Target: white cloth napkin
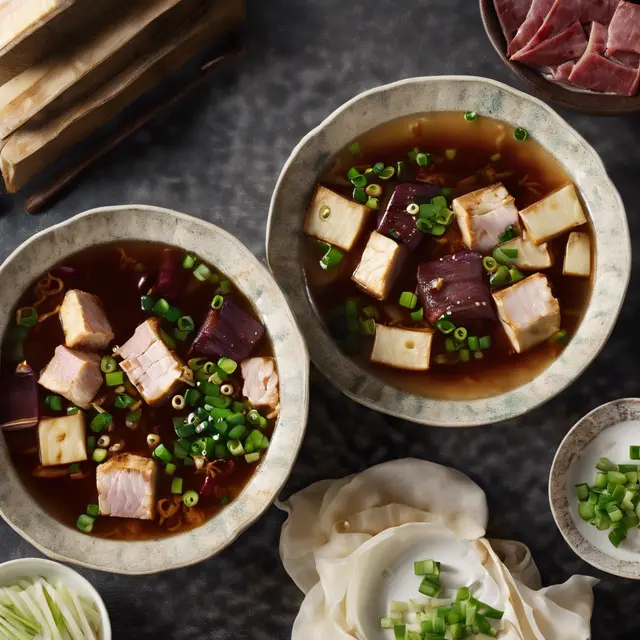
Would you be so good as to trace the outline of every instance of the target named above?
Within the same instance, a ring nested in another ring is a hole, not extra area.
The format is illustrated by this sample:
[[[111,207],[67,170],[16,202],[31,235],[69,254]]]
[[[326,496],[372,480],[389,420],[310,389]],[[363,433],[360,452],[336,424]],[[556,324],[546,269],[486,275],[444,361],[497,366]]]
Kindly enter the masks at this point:
[[[371,588],[373,567],[386,561],[410,540],[446,540],[465,561],[461,564],[477,578],[505,612],[499,638],[506,640],[589,640],[595,578],[575,575],[563,584],[541,589],[540,575],[527,547],[519,542],[484,539],[488,516],[485,493],[463,473],[427,461],[404,459],[378,465],[356,475],[341,479],[321,481],[301,491],[279,506],[290,514],[282,529],[280,552],[284,567],[301,590],[307,594],[294,624],[292,640],[368,640],[366,628],[382,614],[363,615],[363,594]]]

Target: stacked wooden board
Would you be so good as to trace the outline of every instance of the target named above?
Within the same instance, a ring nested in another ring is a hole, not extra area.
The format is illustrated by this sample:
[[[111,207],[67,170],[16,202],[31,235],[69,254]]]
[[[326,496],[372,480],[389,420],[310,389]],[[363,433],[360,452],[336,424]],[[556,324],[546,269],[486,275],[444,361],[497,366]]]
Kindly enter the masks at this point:
[[[7,191],[15,192],[36,174],[66,151],[116,116],[119,112],[195,55],[238,25],[245,16],[245,0],[128,0],[127,4],[116,0],[0,0],[0,161],[0,167]]]

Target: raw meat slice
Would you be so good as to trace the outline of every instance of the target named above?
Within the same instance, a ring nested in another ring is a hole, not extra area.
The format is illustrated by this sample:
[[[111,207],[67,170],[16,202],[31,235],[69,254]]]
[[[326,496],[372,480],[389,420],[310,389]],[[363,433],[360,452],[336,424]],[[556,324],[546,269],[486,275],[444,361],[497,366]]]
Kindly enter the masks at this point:
[[[455,324],[465,325],[469,322],[496,319],[485,272],[482,265],[482,255],[476,252],[463,250],[454,254],[419,265],[417,277],[418,293],[423,307],[425,319],[433,326],[445,313]]]
[[[40,385],[63,396],[78,407],[88,408],[103,382],[103,378],[100,368],[100,359],[99,355],[72,350],[61,344],[55,349],[54,356],[42,372],[38,381]]]
[[[608,24],[613,16],[615,11],[617,0],[556,0],[537,31],[522,49],[512,55],[512,59],[518,59],[516,55],[521,56],[526,52],[531,50],[544,41],[562,32],[578,20],[583,23],[594,22]]]
[[[149,294],[156,298],[164,298],[174,302],[186,288],[186,279],[189,272],[182,267],[183,251],[171,248],[166,248],[163,252],[161,263],[156,281]]]
[[[617,51],[614,55],[608,56],[612,59],[624,65],[634,68],[640,67],[640,54],[632,52]]]
[[[571,60],[562,64],[550,67],[546,71],[547,74],[550,75],[552,80],[556,82],[568,82],[569,77],[574,68],[576,64],[576,60]]]
[[[513,59],[523,63],[539,66],[562,64],[567,61],[576,59],[582,56],[587,48],[587,39],[583,28],[580,22],[576,22],[565,30],[553,37],[544,41],[532,49],[514,54]]]
[[[640,54],[640,5],[630,3],[622,0],[617,7],[610,24],[607,46],[607,55],[610,56],[619,52],[623,52]]]
[[[152,520],[155,514],[155,502],[157,471],[156,463],[152,459],[133,454],[125,453],[113,457],[106,462],[98,466],[96,475],[99,500],[100,514],[106,516]]]
[[[511,41],[525,20],[531,4],[531,0],[495,0],[495,9],[507,42]]]
[[[637,93],[640,80],[640,70],[631,68],[599,55],[591,53],[586,53],[575,66],[569,78],[570,83],[580,88],[611,93],[628,96],[632,96]]]
[[[554,0],[533,0],[525,20],[518,30],[516,35],[508,47],[508,54],[511,56],[527,45],[543,23],[545,18],[554,4]]]
[[[608,35],[608,27],[605,26],[597,22],[593,22],[591,25],[591,30],[586,53],[591,53],[604,54],[607,45]]]

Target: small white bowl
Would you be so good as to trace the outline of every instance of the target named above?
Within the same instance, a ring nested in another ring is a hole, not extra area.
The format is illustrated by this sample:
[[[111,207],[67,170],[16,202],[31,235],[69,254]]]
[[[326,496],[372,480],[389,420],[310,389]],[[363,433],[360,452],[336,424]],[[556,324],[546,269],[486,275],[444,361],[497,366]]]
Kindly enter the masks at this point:
[[[107,609],[97,590],[82,576],[70,568],[66,566],[53,561],[35,557],[15,560],[0,564],[0,587],[8,586],[19,579],[32,578],[38,576],[50,580],[59,580],[66,586],[92,602],[96,605],[101,619],[101,631],[100,640],[112,640],[112,634],[110,621]]]
[[[629,539],[621,544],[617,549],[610,544],[607,531],[599,531],[579,517],[575,485],[581,483],[593,484],[595,464],[600,457],[608,457],[616,463],[628,462],[629,444],[640,444],[640,398],[626,398],[612,401],[596,408],[577,422],[562,441],[554,457],[549,478],[549,497],[552,514],[559,529],[566,541],[576,554],[593,566],[608,573],[626,578],[640,580],[640,530],[630,532]],[[597,439],[597,445],[590,446]]]

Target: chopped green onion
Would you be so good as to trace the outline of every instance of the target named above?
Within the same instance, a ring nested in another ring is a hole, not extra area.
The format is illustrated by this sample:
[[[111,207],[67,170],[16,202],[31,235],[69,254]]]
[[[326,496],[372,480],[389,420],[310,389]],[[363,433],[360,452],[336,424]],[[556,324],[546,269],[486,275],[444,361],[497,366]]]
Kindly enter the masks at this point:
[[[529,134],[527,130],[521,127],[516,127],[514,130],[514,137],[519,141],[524,141],[528,139],[529,138]]]
[[[417,215],[420,211],[420,207],[421,206],[416,203],[410,203],[406,208],[407,213],[411,215]]]
[[[373,318],[374,320],[378,320],[380,316],[378,310],[374,307],[370,305],[363,308],[362,312],[365,316],[369,318]]]
[[[496,247],[493,252],[493,257],[496,262],[501,265],[505,265],[512,264],[514,259],[516,259],[518,254],[518,250],[516,249],[504,248]]]
[[[509,269],[510,278],[512,283],[514,284],[524,279],[524,276],[517,268],[513,267]]]
[[[470,351],[467,349],[461,349],[459,352],[459,357],[462,362],[469,362],[470,358]]]
[[[418,591],[423,594],[430,597],[437,598],[441,590],[440,586],[435,584],[428,580],[428,577],[425,577],[422,581],[420,585]]]
[[[365,175],[357,175],[350,179],[350,180],[354,187],[361,188],[362,188],[366,187],[367,183],[367,179]]]
[[[440,190],[440,195],[445,198],[450,198],[453,193],[453,189],[449,187],[442,187]]]
[[[35,308],[31,307],[24,307],[17,310],[16,315],[16,321],[19,326],[27,328],[31,328],[37,324],[38,318],[38,314]]]
[[[173,476],[177,469],[177,468],[176,464],[172,463],[168,463],[165,467],[165,473],[170,476]]]
[[[349,153],[350,153],[355,156],[359,156],[361,152],[360,145],[358,141],[355,141],[349,145],[348,148]]]
[[[199,501],[199,496],[197,492],[193,490],[190,490],[183,494],[183,503],[188,507],[193,507],[197,505]]]
[[[488,273],[493,274],[498,270],[499,266],[497,262],[494,258],[489,256],[485,256],[482,261],[483,267]]]
[[[480,360],[484,358],[484,353],[483,355],[482,351],[474,351],[473,354],[475,360]]]
[[[224,300],[223,296],[219,295],[216,295],[212,300],[211,305],[212,309],[217,310],[221,308],[223,306]]]
[[[105,375],[105,379],[107,386],[111,387],[115,387],[120,386],[124,384],[124,373],[121,371],[116,371],[114,372],[110,372]]]
[[[223,357],[218,360],[217,366],[224,370],[229,375],[233,374],[236,370],[238,366],[236,361],[230,358]]]
[[[479,339],[477,336],[469,336],[467,340],[468,346],[471,351],[478,351],[480,350],[480,346]]]
[[[404,161],[398,161],[396,165],[397,178],[399,182],[405,179],[407,174],[407,163]]]
[[[184,396],[187,404],[191,407],[196,407],[202,405],[203,395],[199,390],[193,388],[189,388],[186,392]]]
[[[88,515],[95,518],[96,517],[100,515],[100,509],[98,504],[88,504],[86,510],[87,515]]]
[[[411,319],[415,322],[422,322],[424,318],[424,309],[425,308],[421,307],[417,310],[410,313]]]
[[[564,345],[568,344],[570,336],[567,330],[560,330],[551,337],[551,341]]]
[[[171,453],[164,444],[159,444],[154,450],[152,455],[166,464],[170,463],[173,459],[173,455]]]
[[[480,337],[479,341],[479,345],[481,350],[486,350],[490,348],[491,346],[491,336],[487,335],[488,336],[484,336]]]
[[[195,329],[195,324],[193,320],[190,316],[183,316],[178,319],[177,324],[178,329],[183,332],[187,334],[191,332]]]
[[[170,306],[166,313],[165,312],[164,317],[169,323],[174,323],[178,321],[182,314],[182,312],[176,307]]]
[[[175,495],[181,495],[183,492],[183,479],[179,477],[174,477],[172,480],[171,489],[171,493]]]
[[[368,208],[376,210],[379,208],[379,202],[378,198],[373,197],[369,197],[366,202],[365,204]]]
[[[435,219],[436,223],[446,226],[450,224],[454,216],[453,212],[447,209],[444,209],[438,212]]]
[[[444,318],[440,318],[436,324],[436,328],[442,333],[446,335],[454,332],[456,328],[454,324],[449,320]]]
[[[165,344],[169,349],[173,349],[176,347],[176,343],[174,339],[163,330],[161,328],[160,333],[160,335],[162,339]]]
[[[582,484],[575,485],[576,493],[578,500],[583,501],[587,500],[589,496],[589,486],[585,483],[580,483]]]
[[[352,196],[355,201],[365,205],[368,199],[367,193],[366,195],[365,189],[356,187],[354,188]]]
[[[408,156],[412,161],[416,161],[416,159],[417,155],[420,151],[418,147],[414,147],[413,149],[408,152]]]
[[[351,167],[347,172],[347,178],[350,182],[353,178],[360,176],[361,172],[355,167]]]
[[[229,451],[232,455],[237,457],[245,454],[244,449],[242,444],[237,440],[229,440],[227,443],[227,447]]]
[[[640,460],[640,446],[635,445],[631,445],[633,446],[630,446],[630,459],[635,460]]]
[[[188,361],[188,366],[191,370],[196,371],[203,368],[207,362],[207,358],[203,357],[199,357],[197,358],[193,358]]]
[[[377,184],[371,184],[366,187],[365,191],[368,195],[373,197],[378,198],[382,195],[383,191],[381,186]]]
[[[469,111],[464,114],[464,119],[468,122],[474,122],[477,120],[477,116],[476,112],[472,111]]]
[[[75,474],[80,473],[80,465],[77,463],[73,463],[75,464],[71,464],[69,470],[69,474],[71,475]]]
[[[499,236],[499,241],[501,244],[506,242],[518,236],[519,235],[518,228],[513,225],[509,225],[505,228],[505,232]]]
[[[153,309],[154,313],[163,316],[170,309],[170,305],[166,299],[162,298],[155,303]]]
[[[58,395],[47,395],[45,398],[45,404],[53,411],[62,411],[62,398]]]
[[[421,232],[426,233],[431,233],[433,227],[432,223],[428,220],[424,218],[418,218],[416,221],[416,226]]]
[[[455,343],[453,339],[451,338],[446,338],[445,341],[445,348],[448,353],[453,353],[457,351],[457,348]]]
[[[495,287],[507,285],[510,281],[510,277],[509,270],[506,266],[500,266],[496,271],[496,272],[491,275],[490,280],[490,284]]]
[[[459,342],[463,342],[467,337],[468,332],[467,332],[466,328],[462,327],[459,327],[454,330],[454,338]]]
[[[183,268],[191,270],[195,266],[196,260],[196,256],[192,254],[186,253],[183,258],[182,262],[182,266]]]
[[[421,576],[437,574],[439,573],[440,567],[439,563],[433,560],[426,560],[422,561],[418,561],[414,562],[414,575]]]
[[[443,224],[437,223],[433,224],[431,230],[431,234],[435,236],[441,236],[445,234],[446,232],[446,228]]]
[[[226,294],[230,292],[232,287],[231,283],[229,280],[223,279],[224,280],[220,280],[219,287],[220,287],[220,291],[222,294]]]
[[[106,458],[108,453],[106,449],[102,448],[95,448],[92,454],[92,460],[99,464],[103,462]]]
[[[136,400],[132,397],[125,393],[126,394],[121,394],[117,395],[114,404],[115,408],[123,408],[121,409],[127,408],[135,404]]]
[[[253,453],[249,453],[245,455],[245,461],[250,464],[257,462],[260,458],[260,454],[259,452],[255,452]]]
[[[90,424],[91,430],[95,433],[100,433],[107,427],[112,424],[112,419],[111,415],[105,412],[97,414],[92,420]]]
[[[155,307],[156,301],[152,297],[148,296],[141,296],[141,309],[144,311],[149,312],[153,311],[154,305]]]
[[[208,266],[201,262],[193,271],[194,277],[201,282],[205,281],[211,276],[211,271]]]
[[[392,178],[396,171],[393,166],[386,166],[378,175],[379,178],[383,180],[387,180],[391,178]]]
[[[80,412],[80,408],[76,406],[71,406],[67,408],[66,413],[68,415],[74,415]]]
[[[374,318],[370,318],[365,320],[359,320],[359,325],[360,333],[365,336],[373,336],[375,333],[375,328],[376,324]]]
[[[93,529],[95,518],[85,514],[83,514],[78,517],[77,524],[77,528],[85,533],[92,533]]]
[[[427,166],[431,163],[431,159],[429,154],[420,152],[421,153],[417,153],[415,158],[416,162],[419,166]]]
[[[135,411],[128,413],[126,417],[126,426],[130,428],[134,428],[140,421],[142,413],[142,409],[140,408]]]
[[[106,374],[112,372],[117,371],[117,362],[114,357],[108,356],[103,356],[101,360],[100,367],[102,372]]]
[[[400,294],[399,301],[400,306],[410,309],[414,309],[417,303],[417,296],[411,292],[405,291]]]

